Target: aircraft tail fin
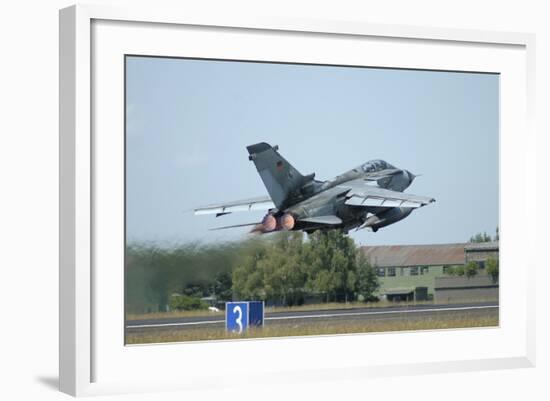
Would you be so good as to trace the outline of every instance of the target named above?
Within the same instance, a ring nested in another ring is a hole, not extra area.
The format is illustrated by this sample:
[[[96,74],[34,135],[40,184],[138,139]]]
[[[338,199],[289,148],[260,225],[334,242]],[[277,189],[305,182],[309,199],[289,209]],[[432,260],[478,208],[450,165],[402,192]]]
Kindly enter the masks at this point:
[[[278,146],[273,147],[265,142],[261,142],[247,147],[249,154],[249,160],[253,161],[260,176],[275,206],[280,209],[286,205],[290,199],[292,199],[306,183],[313,180],[314,174],[304,176],[297,170],[283,157],[278,152]]]

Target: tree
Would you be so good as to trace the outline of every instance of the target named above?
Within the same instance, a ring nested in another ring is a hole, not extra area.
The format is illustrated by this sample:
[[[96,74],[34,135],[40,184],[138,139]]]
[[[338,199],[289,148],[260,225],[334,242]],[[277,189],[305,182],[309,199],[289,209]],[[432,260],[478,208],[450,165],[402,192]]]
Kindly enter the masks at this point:
[[[304,235],[300,232],[279,232],[262,239],[246,250],[245,254],[233,270],[231,278],[232,284],[232,294],[235,299],[259,299],[275,304],[289,306],[302,304],[308,296],[322,296],[325,301],[346,302],[356,300],[360,294],[363,300],[371,300],[379,286],[376,270],[367,261],[363,255],[358,255],[358,250],[353,240],[347,236],[340,230],[330,230],[325,232],[317,231],[309,236],[308,241],[304,241]]]
[[[470,238],[469,242],[474,243],[479,243],[488,242],[492,241],[491,236],[489,235],[485,232],[481,233],[478,233]]]
[[[303,303],[305,295],[305,284],[307,277],[307,267],[304,263],[303,254],[303,234],[299,232],[282,232],[274,235],[258,244],[246,258],[234,269],[232,277],[233,283],[233,291],[237,299],[260,299],[278,304],[290,306]]]
[[[338,301],[347,301],[353,299],[356,293],[357,277],[356,273],[357,263],[356,259],[357,255],[357,249],[352,239],[344,235],[341,230],[331,230],[327,231],[317,231],[310,236],[304,254],[304,260],[308,267],[308,277],[306,285],[309,291],[313,293],[324,294],[327,302],[331,300]]]
[[[281,232],[275,237],[273,242],[269,249],[264,267],[264,287],[266,291],[266,297],[284,305],[291,306],[304,303],[307,266],[304,265],[303,258],[303,233],[299,232]]]
[[[370,301],[378,299],[374,295],[379,288],[380,284],[375,267],[370,264],[367,258],[364,253],[360,252],[357,261],[357,292],[361,297],[364,301]]]
[[[491,276],[493,281],[493,282],[497,282],[499,277],[499,263],[498,259],[492,258],[491,257],[486,260],[486,270],[487,274]]]
[[[469,278],[475,276],[478,272],[478,265],[476,262],[472,261],[471,260],[464,268],[464,274]]]
[[[232,276],[230,272],[227,271],[218,273],[215,277],[214,282],[212,289],[212,294],[220,301],[228,301],[232,300]]]
[[[268,251],[267,248],[255,250],[257,251],[252,254],[247,256],[238,267],[236,267],[232,274],[233,292],[237,299],[256,299],[265,300],[265,292],[263,282],[264,264],[265,256]]]

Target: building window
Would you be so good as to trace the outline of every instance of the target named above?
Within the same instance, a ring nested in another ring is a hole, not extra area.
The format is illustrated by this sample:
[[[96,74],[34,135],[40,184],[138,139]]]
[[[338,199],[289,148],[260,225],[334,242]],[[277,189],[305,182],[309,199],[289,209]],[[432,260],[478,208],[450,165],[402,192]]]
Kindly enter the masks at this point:
[[[377,271],[377,276],[380,277],[385,277],[386,273],[385,275],[385,268],[378,268]]]
[[[415,276],[418,275],[418,267],[411,267],[410,270],[410,274],[411,276]]]
[[[478,261],[477,264],[478,265],[478,269],[484,269],[485,267],[485,261]]]
[[[421,267],[420,273],[423,274],[428,274],[429,272],[429,268],[428,266],[425,266]]]
[[[389,269],[388,267],[388,276],[393,277],[397,276],[396,275],[396,271],[394,267],[390,267]]]

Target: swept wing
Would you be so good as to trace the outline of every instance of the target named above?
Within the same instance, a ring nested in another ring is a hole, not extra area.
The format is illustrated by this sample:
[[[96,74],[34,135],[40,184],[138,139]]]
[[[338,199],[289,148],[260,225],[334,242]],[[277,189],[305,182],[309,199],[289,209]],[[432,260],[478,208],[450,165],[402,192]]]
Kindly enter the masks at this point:
[[[338,186],[342,188],[350,188],[346,195],[347,200],[344,203],[348,205],[370,207],[396,207],[419,208],[435,201],[435,199],[430,197],[420,196],[402,192],[399,192],[367,185],[367,181],[362,178],[347,182]]]

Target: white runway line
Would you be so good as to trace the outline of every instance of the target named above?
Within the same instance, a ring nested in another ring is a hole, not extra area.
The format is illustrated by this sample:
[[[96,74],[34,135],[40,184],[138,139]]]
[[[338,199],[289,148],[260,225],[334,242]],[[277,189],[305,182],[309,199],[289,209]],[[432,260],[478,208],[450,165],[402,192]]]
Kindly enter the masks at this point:
[[[328,314],[310,315],[298,316],[276,317],[267,318],[264,320],[277,320],[292,319],[315,318],[329,317],[350,316],[373,315],[387,314],[404,313],[431,312],[438,311],[453,311],[466,310],[479,309],[494,308],[498,308],[498,306],[477,306],[475,307],[468,307],[446,308],[417,309],[413,310],[385,311],[354,312],[346,312],[338,314]]]
[[[279,320],[304,319],[334,317],[351,316],[376,315],[388,314],[407,313],[437,312],[444,311],[456,311],[481,309],[500,308],[496,305],[494,306],[478,306],[466,307],[444,308],[416,309],[412,310],[384,311],[352,312],[347,312],[328,314],[305,315],[274,317],[266,317],[265,320]],[[126,329],[141,328],[149,328],[187,326],[209,324],[223,323],[226,320],[214,320],[212,321],[186,322],[178,323],[155,324],[135,325],[127,325]]]

